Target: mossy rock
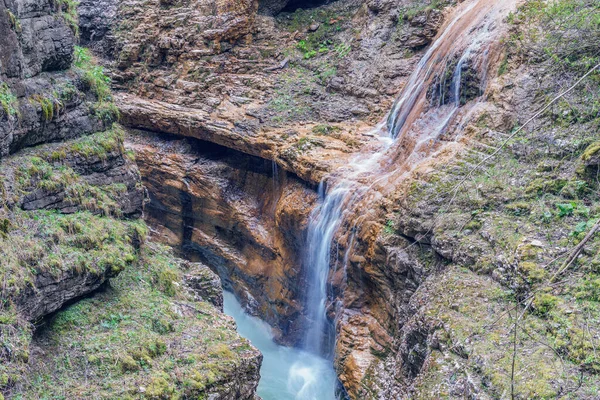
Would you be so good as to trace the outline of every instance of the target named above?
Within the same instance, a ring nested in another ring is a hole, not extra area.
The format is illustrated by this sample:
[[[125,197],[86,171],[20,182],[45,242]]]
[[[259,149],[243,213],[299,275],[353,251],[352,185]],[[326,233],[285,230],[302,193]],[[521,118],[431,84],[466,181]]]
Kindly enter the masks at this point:
[[[533,304],[533,308],[535,313],[540,316],[545,316],[549,313],[556,307],[559,302],[559,298],[549,293],[537,293],[534,297]]]
[[[600,142],[595,142],[586,148],[581,157],[582,161],[590,161],[591,159],[600,155]]]
[[[559,194],[564,187],[568,181],[564,179],[552,179],[536,178],[527,186],[525,192],[531,195],[540,195],[545,193],[550,194]]]
[[[530,283],[534,283],[542,281],[548,277],[548,272],[537,264],[533,262],[526,261],[519,264],[519,270]]]
[[[125,355],[120,361],[121,365],[121,369],[125,372],[137,371],[140,367],[138,363],[132,356],[128,355]]]
[[[525,202],[515,202],[517,203],[512,203],[505,206],[506,210],[507,210],[511,213],[517,216],[523,215],[527,215],[530,213],[531,209],[531,205]]]
[[[521,244],[518,248],[518,252],[520,259],[524,261],[536,259],[538,255],[542,252],[542,248],[539,247],[530,243],[523,243],[525,244]]]
[[[164,374],[159,374],[156,376],[151,377],[150,383],[145,392],[144,397],[148,399],[158,400],[167,399],[171,399],[175,393],[175,389],[173,385],[169,383],[170,379],[168,375]]]
[[[567,182],[565,186],[561,189],[560,194],[563,197],[569,199],[579,199],[587,193],[589,189],[587,182],[579,180],[573,180]]]

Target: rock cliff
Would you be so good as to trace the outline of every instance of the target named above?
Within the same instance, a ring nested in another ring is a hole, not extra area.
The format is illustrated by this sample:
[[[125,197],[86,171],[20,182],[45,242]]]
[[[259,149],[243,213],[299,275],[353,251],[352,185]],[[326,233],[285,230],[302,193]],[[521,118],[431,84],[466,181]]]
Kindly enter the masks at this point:
[[[250,312],[261,317],[280,330],[277,334],[279,341],[291,344],[296,343],[301,330],[303,276],[300,267],[308,215],[316,199],[315,193],[296,178],[274,168],[271,162],[208,143],[137,131],[133,131],[127,144],[134,152],[150,197],[146,219],[155,230],[154,236],[176,248],[189,259],[201,259],[218,272],[228,290],[234,291]]]
[[[471,63],[445,57],[445,75],[434,76],[420,104],[424,115],[415,115],[416,127],[427,128],[437,106],[448,106],[455,70],[464,89],[454,101],[466,111],[438,139],[420,135],[401,137],[399,152],[382,164],[400,171],[347,209],[332,248],[328,314],[337,331],[335,367],[350,398],[543,398],[561,396],[593,399],[597,390],[596,325],[598,239],[592,236],[569,263],[564,261],[597,223],[597,72],[580,88],[549,108],[517,137],[514,131],[593,65],[596,8],[581,0],[570,8],[561,0],[555,9],[534,1],[482,30],[486,34],[498,26],[509,28],[490,54],[484,75]],[[100,2],[80,2],[82,40],[98,54],[114,82],[115,98],[150,197],[147,216],[155,237],[177,248],[184,257],[204,262],[216,271],[250,311],[274,325],[282,342],[295,343],[305,310],[301,293],[307,269],[302,246],[308,215],[317,203],[314,189],[322,182],[333,185],[360,157],[378,148],[375,131],[435,38],[442,35],[456,9],[476,2],[386,0],[292,1],[207,1],[107,0]],[[578,51],[560,41],[566,25],[591,32],[585,39],[572,37]],[[417,144],[432,143],[427,152],[412,157]]]
[[[197,396],[216,392],[223,399],[254,398],[262,355],[236,335],[232,322],[221,314],[222,296],[219,279],[203,265],[185,263],[166,251],[146,241],[147,226],[140,219],[147,196],[138,168],[123,146],[123,129],[116,123],[119,113],[114,104],[108,79],[87,49],[74,45],[78,29],[75,3],[68,1],[31,0],[0,1],[0,281],[0,398],[36,398],[61,396],[69,398],[116,397],[154,398],[187,390]],[[186,353],[194,347],[195,353],[186,365],[193,388],[183,389],[183,382],[165,378],[165,360],[176,354]],[[181,342],[190,332],[215,340],[210,346],[198,347],[196,341]],[[150,381],[133,373],[143,367],[155,371]],[[140,279],[155,283],[158,293],[150,286],[140,286]],[[152,321],[153,313],[164,313],[165,320]],[[117,346],[107,336],[122,335]],[[140,343],[131,338],[131,327],[139,335]],[[119,325],[114,317],[137,323]],[[81,299],[103,289],[101,294],[81,302]],[[198,322],[197,314],[206,315],[205,323]],[[108,381],[113,378],[119,383],[112,388]],[[61,375],[58,381],[41,378]],[[59,386],[75,379],[79,383]],[[86,305],[95,302],[92,313]],[[115,375],[105,375],[112,367]]]

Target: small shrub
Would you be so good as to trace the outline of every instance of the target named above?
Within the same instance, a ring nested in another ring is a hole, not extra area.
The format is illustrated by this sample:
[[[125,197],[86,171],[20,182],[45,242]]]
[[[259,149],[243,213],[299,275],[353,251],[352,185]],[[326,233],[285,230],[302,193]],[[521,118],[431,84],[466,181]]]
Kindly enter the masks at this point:
[[[534,311],[537,315],[542,316],[546,316],[549,312],[553,310],[558,302],[558,298],[552,294],[546,293],[539,293],[535,295],[533,302]]]
[[[8,9],[6,9],[6,12],[9,18],[9,20],[11,27],[15,32],[19,33],[22,31],[22,27],[19,19]]]
[[[10,89],[6,83],[2,82],[0,85],[0,118],[4,115],[10,116],[18,114],[17,105],[17,100],[16,96],[12,93]]]

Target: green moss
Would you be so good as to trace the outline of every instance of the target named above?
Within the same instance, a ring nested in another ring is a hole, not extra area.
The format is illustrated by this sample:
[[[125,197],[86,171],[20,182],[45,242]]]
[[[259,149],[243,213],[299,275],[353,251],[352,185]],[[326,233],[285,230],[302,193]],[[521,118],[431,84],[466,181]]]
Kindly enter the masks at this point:
[[[600,151],[600,142],[595,142],[586,148],[581,157],[582,161],[589,161],[591,158],[596,156]]]
[[[567,182],[565,186],[561,189],[560,194],[563,197],[569,199],[578,199],[584,196],[589,192],[590,188],[587,182],[579,180],[572,180]]]
[[[231,350],[226,344],[220,343],[221,344],[217,344],[214,348],[210,350],[209,356],[215,358],[224,359],[231,358],[235,355],[234,354]]]
[[[32,379],[25,382],[20,394],[25,398],[54,398],[59,395],[68,398],[122,399],[127,398],[169,399],[176,398],[202,398],[211,393],[219,393],[221,384],[228,382],[234,369],[242,365],[240,357],[257,356],[256,351],[237,335],[233,324],[210,304],[195,301],[180,281],[165,292],[153,282],[156,276],[175,274],[181,280],[186,264],[174,258],[170,250],[165,247],[149,243],[142,250],[141,256],[128,268],[112,280],[109,289],[79,302],[56,314],[43,332],[45,343],[49,343],[42,361],[32,373]],[[67,355],[72,365],[65,369],[61,361]],[[170,271],[164,275],[163,269]]]
[[[11,215],[11,222],[14,227],[10,235],[0,240],[0,277],[6,281],[5,289],[17,294],[32,282],[36,274],[43,272],[53,275],[59,275],[67,271],[75,271],[79,273],[116,275],[137,259],[136,245],[144,238],[140,238],[134,222],[123,221],[82,212],[71,215],[64,215],[51,211],[37,211],[35,212],[19,212]]]
[[[481,221],[477,219],[473,219],[465,225],[465,230],[470,230],[474,231],[475,230],[479,230],[483,225],[482,221]]]
[[[134,358],[129,355],[125,355],[121,360],[121,367],[123,371],[124,372],[128,372],[135,371],[139,370],[140,367],[138,363]]]
[[[0,81],[0,117],[5,116],[3,115],[9,116],[18,115],[18,102],[16,96],[12,92],[6,83]]]
[[[518,253],[520,260],[532,260],[536,259],[538,255],[542,252],[542,249],[539,247],[529,243],[524,243],[518,246]]]
[[[596,302],[600,302],[600,276],[595,274],[591,274],[584,277],[577,285],[573,290],[575,295],[577,299],[583,300],[587,300]]]
[[[564,187],[567,183],[567,181],[563,179],[552,179],[536,178],[527,186],[526,191],[527,194],[532,194],[539,195],[547,193],[554,194],[559,194]]]
[[[519,202],[513,203],[506,205],[506,209],[510,212],[515,215],[525,215],[529,214],[531,209],[531,205],[525,202]]]
[[[549,276],[546,270],[537,264],[533,262],[526,261],[519,264],[519,268],[521,272],[530,283],[541,282]]]
[[[537,293],[534,297],[533,303],[533,307],[536,314],[541,316],[545,316],[551,311],[552,311],[557,304],[559,300],[557,297],[549,293]]]
[[[165,374],[159,374],[159,375],[151,377],[150,383],[147,389],[144,397],[150,399],[171,399],[175,391],[174,387],[168,382],[169,376]]]

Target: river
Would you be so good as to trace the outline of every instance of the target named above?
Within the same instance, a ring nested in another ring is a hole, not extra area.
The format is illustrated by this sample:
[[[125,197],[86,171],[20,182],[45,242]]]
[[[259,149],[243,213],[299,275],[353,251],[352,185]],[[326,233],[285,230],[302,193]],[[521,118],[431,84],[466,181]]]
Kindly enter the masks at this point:
[[[262,352],[264,358],[261,370],[261,378],[258,388],[258,395],[264,400],[335,400],[334,392],[337,378],[333,369],[331,361],[302,350],[278,345],[273,340],[270,326],[263,321],[246,313],[233,294],[226,291],[224,295],[224,312],[235,319],[238,332]]]

